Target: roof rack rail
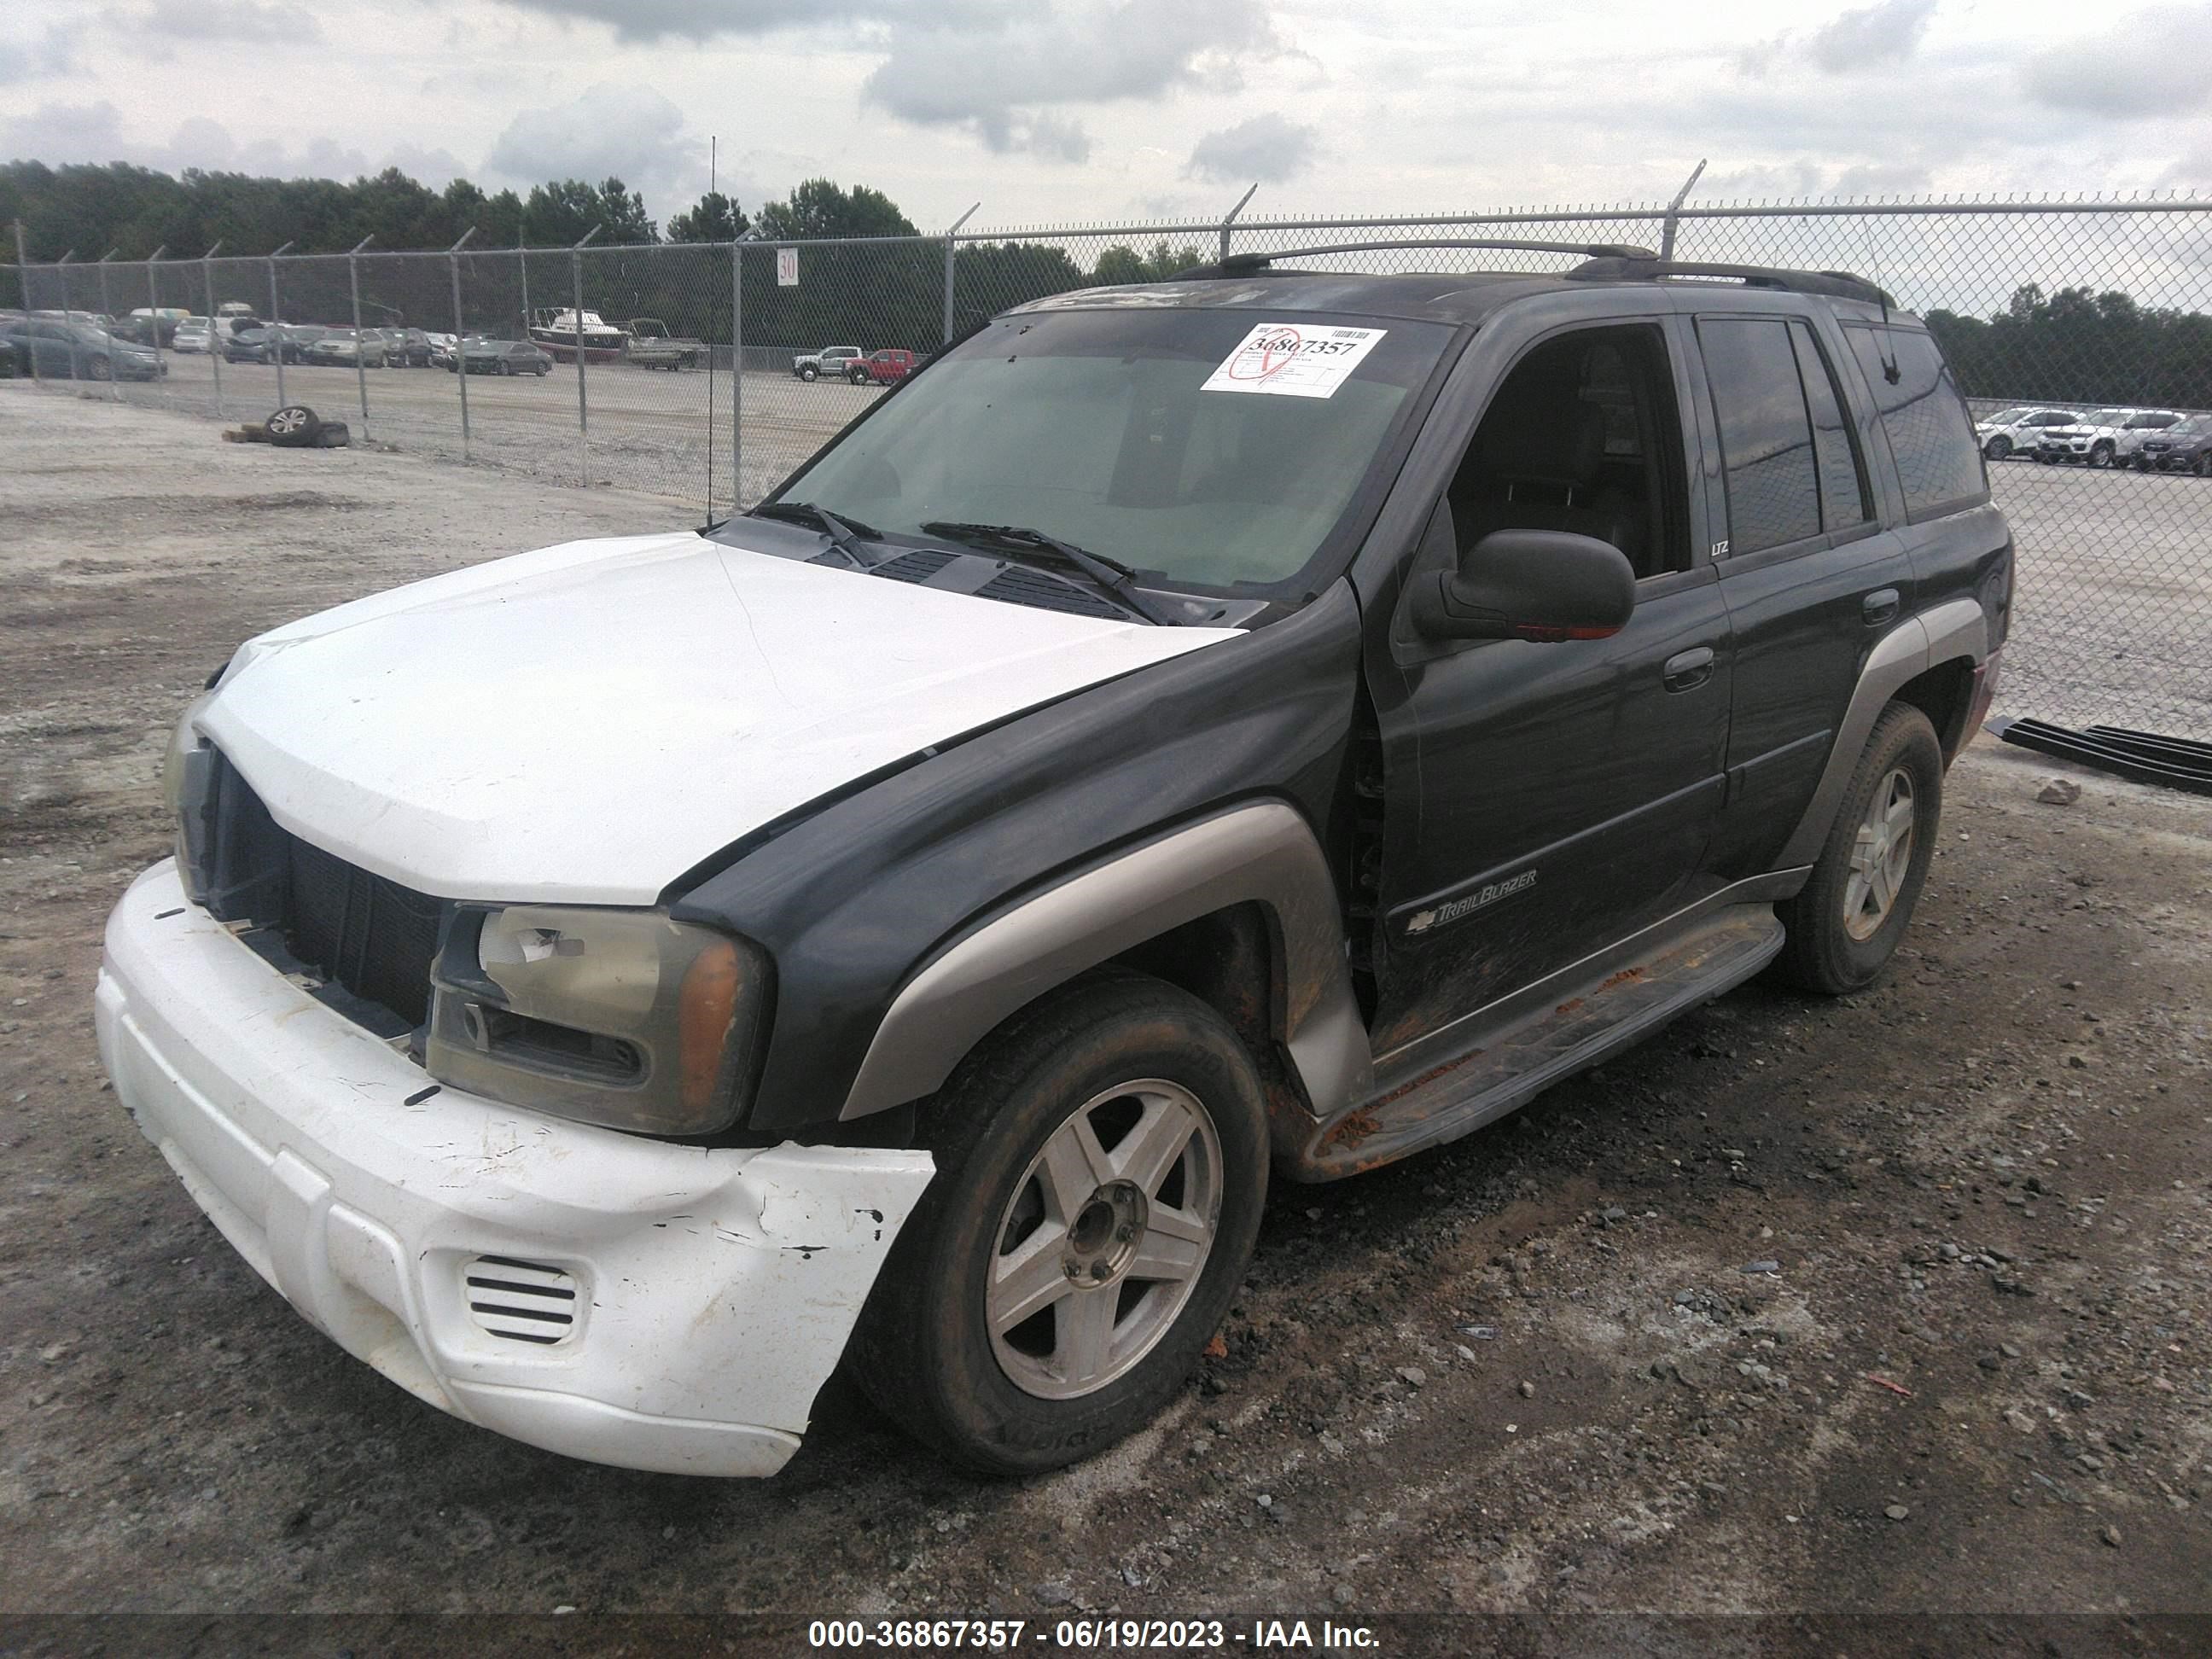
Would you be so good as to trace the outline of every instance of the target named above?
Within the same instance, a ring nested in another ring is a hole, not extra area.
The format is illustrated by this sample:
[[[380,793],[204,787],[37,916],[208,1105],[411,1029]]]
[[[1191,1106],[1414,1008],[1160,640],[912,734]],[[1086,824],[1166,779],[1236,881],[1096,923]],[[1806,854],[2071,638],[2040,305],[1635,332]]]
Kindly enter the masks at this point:
[[[1894,306],[1893,299],[1875,284],[1852,273],[1831,270],[1820,271],[1730,264],[1667,260],[1641,252],[1627,254],[1597,255],[1565,274],[1571,279],[1592,282],[1653,281],[1677,277],[1734,280],[1746,286],[1856,300],[1873,304]]]
[[[1295,249],[1231,254],[1212,265],[1198,267],[1178,274],[1184,279],[1242,274],[1261,270],[1279,260],[1350,253],[1406,249],[1462,249],[1531,252],[1583,256],[1586,260],[1656,258],[1652,251],[1635,245],[1575,243],[1522,240],[1478,239],[1422,239],[1341,243]]]

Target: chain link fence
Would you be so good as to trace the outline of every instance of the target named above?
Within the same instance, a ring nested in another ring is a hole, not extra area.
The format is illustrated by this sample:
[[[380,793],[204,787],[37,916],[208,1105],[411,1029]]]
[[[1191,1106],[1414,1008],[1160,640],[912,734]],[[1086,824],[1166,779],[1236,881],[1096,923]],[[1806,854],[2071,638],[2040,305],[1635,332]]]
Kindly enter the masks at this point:
[[[0,307],[58,314],[69,331],[21,367],[64,389],[227,419],[257,418],[289,400],[349,423],[356,441],[493,465],[562,483],[612,484],[696,501],[704,517],[758,498],[933,350],[1008,306],[1097,283],[1158,281],[1220,258],[1357,242],[1357,251],[1300,257],[1301,267],[1368,272],[1566,270],[1593,244],[1644,246],[1686,261],[1856,270],[1929,319],[1985,431],[1992,488],[2020,542],[2020,591],[2001,706],[2065,723],[2118,722],[2212,740],[2212,459],[2199,459],[2212,408],[2212,203],[1894,201],[1605,209],[1414,218],[1321,218],[1075,226],[834,241],[388,252],[21,263],[0,274]],[[181,315],[276,325],[273,350],[177,350],[167,319]],[[155,373],[103,347],[108,325],[155,332]],[[349,358],[314,346],[323,330],[376,331]],[[1564,243],[1559,252],[1438,245],[1500,238]],[[2067,419],[2080,443],[2045,444],[2049,421]]]

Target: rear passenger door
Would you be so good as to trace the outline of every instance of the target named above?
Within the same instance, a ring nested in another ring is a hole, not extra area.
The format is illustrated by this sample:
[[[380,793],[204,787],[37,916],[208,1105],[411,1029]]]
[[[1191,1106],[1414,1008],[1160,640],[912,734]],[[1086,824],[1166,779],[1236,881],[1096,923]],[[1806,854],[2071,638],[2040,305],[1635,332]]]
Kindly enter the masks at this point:
[[[1722,879],[1748,878],[1771,870],[1826,767],[1860,670],[1875,641],[1911,610],[1911,570],[1901,540],[1881,524],[1866,453],[1868,440],[1842,390],[1840,331],[1797,310],[1701,313],[1692,319],[1705,384],[1699,415],[1708,424],[1708,511],[1725,536],[1714,548],[1735,649],[1724,799],[1711,856]]]

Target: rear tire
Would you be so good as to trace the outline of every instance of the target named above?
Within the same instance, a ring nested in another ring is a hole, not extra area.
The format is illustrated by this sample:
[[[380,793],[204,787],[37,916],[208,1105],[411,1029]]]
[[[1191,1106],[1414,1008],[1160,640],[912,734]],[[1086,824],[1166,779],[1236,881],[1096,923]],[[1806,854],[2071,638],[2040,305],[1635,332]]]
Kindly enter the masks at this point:
[[[799,378],[805,382],[811,382],[819,378],[819,370],[811,364],[802,368],[799,372]]]
[[[1883,969],[1911,920],[1933,854],[1939,827],[1944,770],[1941,744],[1925,713],[1908,704],[1892,702],[1879,718],[1837,811],[1836,817],[1807,885],[1796,896],[1776,907],[1788,935],[1776,969],[1782,977],[1802,989],[1831,996],[1865,988]]]
[[[925,1133],[938,1172],[897,1240],[857,1327],[851,1351],[854,1376],[887,1415],[951,1458],[986,1473],[1021,1475],[1056,1468],[1104,1449],[1151,1420],[1179,1393],[1243,1280],[1255,1239],[1267,1188],[1268,1140],[1261,1082],[1242,1042],[1213,1009],[1163,981],[1115,968],[1082,976],[1012,1017],[970,1054],[925,1111]]]
[[[2010,454],[2012,448],[2011,441],[2002,434],[1990,440],[1984,450],[1985,457],[1991,461],[2002,461]]]

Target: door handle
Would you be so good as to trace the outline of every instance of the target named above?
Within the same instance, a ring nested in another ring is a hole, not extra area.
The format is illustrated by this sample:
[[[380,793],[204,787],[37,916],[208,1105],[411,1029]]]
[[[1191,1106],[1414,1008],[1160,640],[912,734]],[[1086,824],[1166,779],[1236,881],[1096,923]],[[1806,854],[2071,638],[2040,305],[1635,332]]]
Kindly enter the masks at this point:
[[[1864,621],[1869,626],[1880,626],[1895,618],[1901,609],[1901,598],[1897,589],[1885,588],[1865,595],[1862,602],[1862,611]]]
[[[1672,691],[1686,690],[1704,683],[1711,678],[1715,662],[1715,652],[1710,647],[1701,647],[1682,652],[1667,659],[1662,669],[1662,682],[1666,690]]]

